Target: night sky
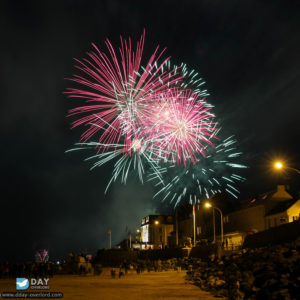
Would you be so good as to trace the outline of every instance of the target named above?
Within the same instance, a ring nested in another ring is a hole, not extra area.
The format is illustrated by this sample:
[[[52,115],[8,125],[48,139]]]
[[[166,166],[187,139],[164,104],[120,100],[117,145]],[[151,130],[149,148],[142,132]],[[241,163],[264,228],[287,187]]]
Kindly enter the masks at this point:
[[[72,84],[65,79],[75,72],[73,58],[82,58],[94,43],[104,50],[104,39],[109,38],[115,46],[119,46],[119,36],[131,37],[135,42],[146,28],[145,58],[149,57],[157,45],[167,48],[167,55],[171,56],[174,63],[185,62],[189,67],[197,70],[206,81],[206,87],[211,95],[207,100],[215,106],[214,111],[228,134],[234,134],[239,142],[239,148],[244,154],[243,160],[250,168],[241,174],[249,180],[239,185],[242,200],[253,194],[272,190],[281,179],[274,176],[269,168],[270,162],[276,157],[284,157],[292,167],[300,168],[299,146],[300,78],[300,1],[201,0],[169,1],[127,1],[123,0],[89,1],[1,1],[0,7],[1,57],[1,119],[1,161],[0,261],[32,259],[36,249],[48,248],[50,252],[50,259],[64,257],[70,251],[78,252],[87,249],[94,254],[97,248],[108,247],[107,231],[111,228],[113,244],[117,243],[126,236],[125,227],[135,230],[144,216],[157,211],[157,204],[152,201],[153,191],[151,185],[141,185],[133,177],[126,186],[115,183],[105,197],[104,190],[112,170],[111,164],[89,172],[91,164],[83,161],[87,154],[80,152],[65,154],[79,138],[81,129],[70,130],[70,120],[66,118],[67,110],[73,106],[63,93]],[[291,174],[289,180],[295,190],[299,181],[299,175]]]

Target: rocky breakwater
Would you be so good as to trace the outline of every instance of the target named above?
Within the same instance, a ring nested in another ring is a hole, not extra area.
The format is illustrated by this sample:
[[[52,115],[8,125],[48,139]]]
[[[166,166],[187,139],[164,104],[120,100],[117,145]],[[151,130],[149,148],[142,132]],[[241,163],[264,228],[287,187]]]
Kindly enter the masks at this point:
[[[214,295],[220,297],[227,297],[230,299],[300,299],[300,239],[298,238],[295,242],[283,245],[253,249],[244,249],[237,253],[233,253],[220,259],[213,256],[206,260],[193,259],[189,260],[189,266],[186,278],[205,291],[209,291]]]

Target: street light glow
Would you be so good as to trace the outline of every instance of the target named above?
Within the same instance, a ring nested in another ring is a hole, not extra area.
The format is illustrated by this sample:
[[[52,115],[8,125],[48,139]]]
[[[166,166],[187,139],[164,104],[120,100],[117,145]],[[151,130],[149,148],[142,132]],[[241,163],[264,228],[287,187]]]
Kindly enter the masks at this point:
[[[157,219],[155,222],[155,225],[158,225],[159,223],[159,221]]]
[[[215,208],[218,212],[219,210],[220,215],[221,231],[221,244],[223,245],[224,236],[223,229],[223,214],[221,210],[222,209],[217,208],[219,207],[213,206],[212,205],[210,202],[205,202],[204,206],[207,208],[213,208],[213,211]]]
[[[291,170],[298,173],[299,174],[300,174],[300,170],[292,167],[290,167],[283,163],[279,161],[278,161],[274,163],[274,168],[278,170],[284,169],[282,170],[287,171],[285,170],[289,171]]]
[[[282,163],[278,161],[279,162],[275,162],[274,167],[277,169],[282,169],[283,168],[283,164]]]

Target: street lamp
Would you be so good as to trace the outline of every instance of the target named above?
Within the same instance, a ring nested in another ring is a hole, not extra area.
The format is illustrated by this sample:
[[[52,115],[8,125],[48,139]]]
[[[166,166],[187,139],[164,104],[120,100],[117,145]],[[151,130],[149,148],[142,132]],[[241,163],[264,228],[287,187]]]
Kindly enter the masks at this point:
[[[195,202],[193,205],[193,232],[194,242],[193,244],[195,248],[196,245],[196,213]]]
[[[278,161],[274,163],[274,168],[278,169],[282,169],[283,165],[280,161]]]
[[[274,168],[278,170],[284,169],[291,170],[292,170],[298,173],[299,175],[300,173],[300,171],[298,169],[286,166],[282,163],[282,162],[278,161],[274,163]]]
[[[162,226],[161,227],[162,231],[163,229],[163,236],[162,234],[163,240],[162,242],[161,240],[162,246],[167,244],[166,231],[166,229],[164,225]],[[159,221],[157,220],[155,220],[154,223],[155,225],[159,225]]]
[[[109,239],[109,244],[111,250],[112,247],[111,235],[112,231],[110,230],[108,231]]]
[[[214,237],[213,242],[215,245],[216,241],[216,237],[215,222],[215,211],[213,208],[213,233]],[[209,208],[213,206],[208,202],[206,202],[205,205],[206,208]]]
[[[205,202],[204,206],[207,208],[212,208],[218,210],[220,214],[221,220],[221,243],[223,246],[223,216],[222,211],[218,208],[214,206],[212,206],[212,204],[208,202]]]
[[[142,249],[142,245],[141,247],[142,241],[142,233],[140,229],[137,229],[136,232],[137,232],[137,236],[138,238],[137,239],[139,243],[140,247],[140,249]]]
[[[213,210],[213,235],[214,237],[213,242],[215,245],[216,241],[216,236],[215,221],[215,211],[213,208],[212,212]],[[210,203],[208,202],[207,202],[203,205],[207,208],[208,208],[212,207]]]

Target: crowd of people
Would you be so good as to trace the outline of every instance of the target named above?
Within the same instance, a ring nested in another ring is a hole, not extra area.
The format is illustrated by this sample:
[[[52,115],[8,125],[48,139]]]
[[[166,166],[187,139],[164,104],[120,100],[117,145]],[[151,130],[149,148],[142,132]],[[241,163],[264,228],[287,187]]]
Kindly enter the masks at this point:
[[[174,258],[176,259],[163,260],[157,259],[159,260],[138,260],[137,262],[133,262],[129,263],[125,261],[121,264],[120,264],[119,268],[112,268],[111,271],[111,277],[114,278],[118,277],[120,278],[125,275],[130,271],[132,272],[136,272],[138,274],[144,273],[145,271],[150,272],[152,271],[157,272],[165,271],[170,270],[176,270],[180,271],[182,267],[186,266],[185,265],[184,260],[179,258],[179,259]]]
[[[101,264],[94,263],[93,265],[82,262],[75,260],[69,260],[62,264],[59,264],[51,262],[38,262],[16,263],[0,263],[0,279],[4,279],[21,277],[28,278],[33,278],[52,277],[57,274],[65,274],[84,275],[88,274],[95,275],[100,275],[104,269]],[[124,260],[119,266],[111,269],[111,278],[121,277],[131,272],[135,272],[140,274],[146,271],[149,272],[153,271],[157,272],[169,270],[178,270],[184,267],[184,259],[176,259],[160,260],[146,260],[128,261]],[[91,270],[86,267],[91,266]]]
[[[51,277],[56,274],[58,270],[58,266],[53,263],[50,262],[46,263],[0,263],[0,279],[11,278],[23,277],[28,278],[47,277]]]

